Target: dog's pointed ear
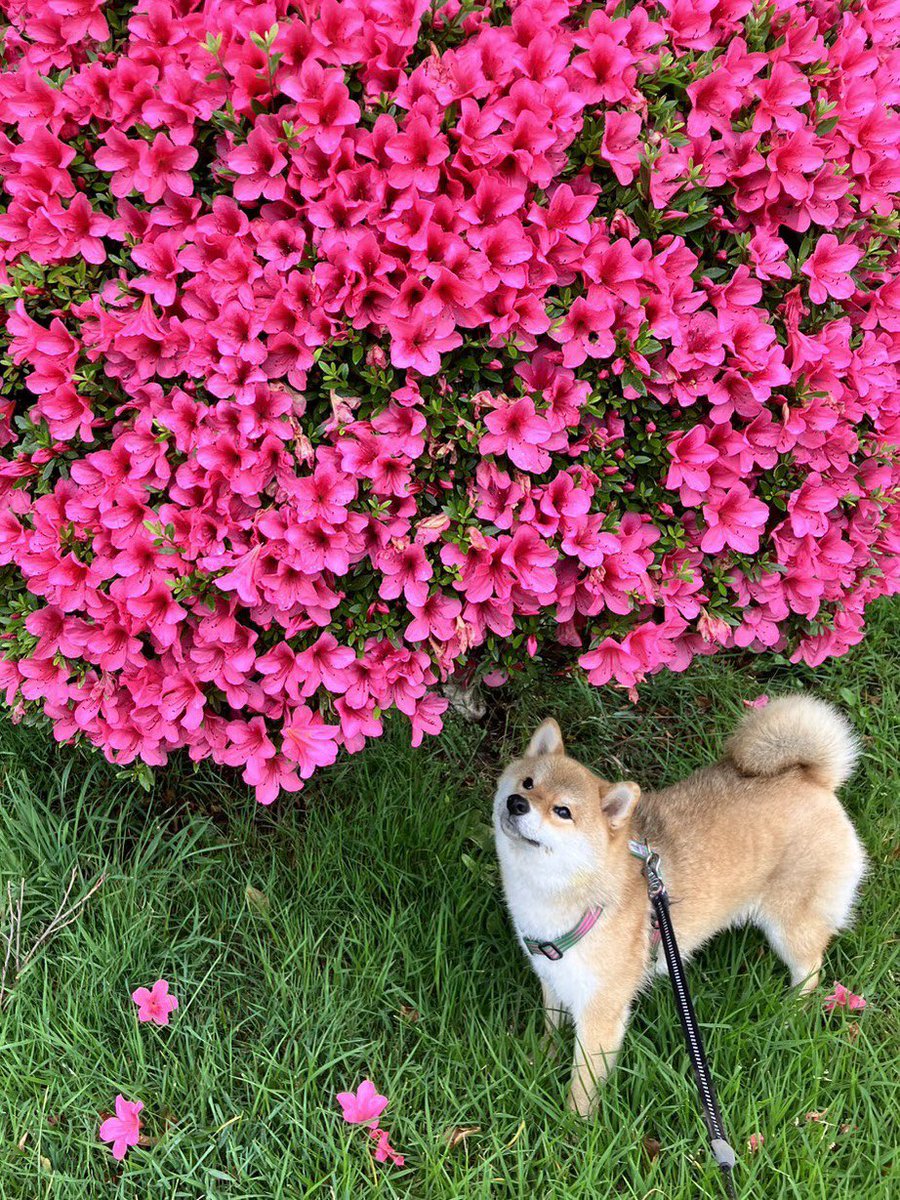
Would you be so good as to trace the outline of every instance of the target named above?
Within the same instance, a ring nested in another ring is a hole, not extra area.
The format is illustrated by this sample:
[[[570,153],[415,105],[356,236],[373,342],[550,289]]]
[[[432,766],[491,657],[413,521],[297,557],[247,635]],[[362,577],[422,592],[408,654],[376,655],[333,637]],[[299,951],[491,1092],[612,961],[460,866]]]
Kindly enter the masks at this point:
[[[611,785],[607,791],[601,794],[601,807],[611,829],[616,830],[626,823],[642,793],[639,785],[632,781],[622,781]]]
[[[544,755],[562,754],[564,750],[563,741],[559,725],[554,719],[548,718],[543,721],[532,736],[526,751],[526,757],[536,757]]]

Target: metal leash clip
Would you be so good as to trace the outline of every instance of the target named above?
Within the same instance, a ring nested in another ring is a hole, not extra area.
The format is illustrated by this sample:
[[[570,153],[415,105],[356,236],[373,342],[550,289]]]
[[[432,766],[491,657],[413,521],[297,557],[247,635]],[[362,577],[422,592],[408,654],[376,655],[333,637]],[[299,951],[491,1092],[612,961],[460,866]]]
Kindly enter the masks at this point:
[[[648,887],[648,893],[651,900],[661,895],[664,890],[664,884],[659,870],[660,860],[660,855],[654,851],[649,854],[645,861],[645,871]]]

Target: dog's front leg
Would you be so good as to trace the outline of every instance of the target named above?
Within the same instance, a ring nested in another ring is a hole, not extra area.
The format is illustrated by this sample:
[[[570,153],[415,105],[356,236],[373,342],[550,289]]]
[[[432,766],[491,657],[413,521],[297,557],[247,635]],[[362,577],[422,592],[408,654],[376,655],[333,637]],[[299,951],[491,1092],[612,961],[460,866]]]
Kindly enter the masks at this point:
[[[568,1107],[583,1117],[591,1115],[597,1103],[597,1085],[605,1080],[612,1069],[625,1032],[632,996],[600,989],[575,1020],[576,1044]]]

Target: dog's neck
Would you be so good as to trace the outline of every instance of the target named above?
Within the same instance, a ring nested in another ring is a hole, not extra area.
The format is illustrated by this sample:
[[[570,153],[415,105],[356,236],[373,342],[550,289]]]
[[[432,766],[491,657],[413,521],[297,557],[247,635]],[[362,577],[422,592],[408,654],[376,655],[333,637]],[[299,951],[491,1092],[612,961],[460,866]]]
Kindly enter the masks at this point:
[[[601,905],[606,914],[647,907],[646,887],[642,878],[640,865],[628,851],[626,835],[612,847],[603,866],[587,863],[562,870],[554,855],[536,848],[511,846],[500,854],[505,892],[513,916],[525,932],[552,933],[571,927],[588,910]]]

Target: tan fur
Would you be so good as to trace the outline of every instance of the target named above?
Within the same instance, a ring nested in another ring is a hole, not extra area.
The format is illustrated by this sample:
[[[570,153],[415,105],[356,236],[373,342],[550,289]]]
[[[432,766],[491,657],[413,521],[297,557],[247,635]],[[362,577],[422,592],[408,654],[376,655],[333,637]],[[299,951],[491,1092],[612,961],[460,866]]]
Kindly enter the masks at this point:
[[[857,742],[845,720],[831,707],[806,696],[792,696],[747,714],[727,745],[723,759],[662,792],[642,794],[635,783],[609,783],[566,755],[558,725],[548,720],[537,730],[525,755],[505,770],[495,799],[495,830],[505,892],[518,936],[551,940],[575,926],[585,910],[602,903],[605,912],[592,930],[557,963],[535,955],[528,958],[541,978],[548,1032],[556,1028],[561,1010],[574,1018],[577,1041],[569,1106],[586,1116],[596,1101],[596,1083],[606,1076],[615,1061],[636,994],[652,969],[648,899],[641,864],[627,850],[630,837],[648,842],[660,855],[679,947],[685,958],[721,929],[748,920],[759,926],[790,971],[791,982],[805,993],[817,987],[824,951],[835,932],[847,923],[865,867],[864,851],[833,789],[848,778],[856,758]],[[516,798],[527,800],[527,812],[511,814]],[[571,820],[556,814],[555,807],[570,811]]]

